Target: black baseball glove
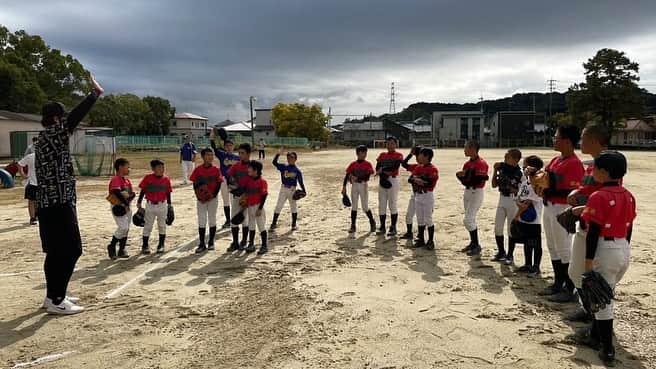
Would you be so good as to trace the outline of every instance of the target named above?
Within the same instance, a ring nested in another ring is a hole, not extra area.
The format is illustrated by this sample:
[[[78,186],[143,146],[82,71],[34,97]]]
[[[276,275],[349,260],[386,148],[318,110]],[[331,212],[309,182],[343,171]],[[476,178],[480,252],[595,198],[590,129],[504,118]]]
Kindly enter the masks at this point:
[[[572,234],[576,233],[576,222],[581,218],[575,215],[574,215],[572,211],[572,207],[568,207],[566,210],[557,215],[557,220],[560,225],[565,229],[566,229],[568,233]]]
[[[174,212],[173,207],[169,207],[167,212],[166,223],[168,226],[172,225],[175,219],[175,215]]]
[[[349,197],[345,194],[342,197],[342,202],[345,207],[351,207],[352,205],[352,204]]]
[[[590,313],[593,314],[605,308],[609,304],[614,297],[614,292],[602,275],[593,271],[582,274],[582,292],[581,300],[585,309]]]

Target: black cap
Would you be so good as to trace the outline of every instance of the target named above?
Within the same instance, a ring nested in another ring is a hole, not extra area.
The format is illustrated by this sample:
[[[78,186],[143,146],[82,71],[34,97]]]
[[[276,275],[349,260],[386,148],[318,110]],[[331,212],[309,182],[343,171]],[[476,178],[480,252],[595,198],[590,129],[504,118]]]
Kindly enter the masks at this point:
[[[594,160],[594,164],[596,168],[606,170],[611,178],[612,179],[621,179],[626,174],[628,165],[625,156],[618,151],[607,150],[609,151],[604,151]]]
[[[42,108],[42,113],[41,111],[42,119],[42,124],[51,124],[52,118],[57,117],[61,118],[66,114],[64,106],[62,103],[52,101],[45,104]]]

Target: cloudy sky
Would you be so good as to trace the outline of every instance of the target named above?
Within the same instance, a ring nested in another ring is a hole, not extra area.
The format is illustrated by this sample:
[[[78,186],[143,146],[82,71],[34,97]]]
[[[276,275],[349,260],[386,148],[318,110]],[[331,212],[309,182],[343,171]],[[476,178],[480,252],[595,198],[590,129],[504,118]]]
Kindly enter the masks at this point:
[[[50,45],[73,55],[95,74],[109,92],[164,96],[172,101],[178,110],[209,116],[212,121],[246,119],[248,115],[248,95],[257,96],[256,108],[270,107],[277,102],[299,101],[319,104],[337,114],[380,114],[388,111],[390,82],[397,85],[397,111],[416,101],[465,102],[508,96],[516,92],[545,91],[547,78],[556,78],[558,90],[565,90],[569,85],[582,79],[582,63],[602,47],[618,48],[640,64],[643,87],[656,92],[656,1],[558,0],[543,1],[511,0],[396,0],[235,0],[231,1],[121,0],[1,0],[0,24],[43,36]]]

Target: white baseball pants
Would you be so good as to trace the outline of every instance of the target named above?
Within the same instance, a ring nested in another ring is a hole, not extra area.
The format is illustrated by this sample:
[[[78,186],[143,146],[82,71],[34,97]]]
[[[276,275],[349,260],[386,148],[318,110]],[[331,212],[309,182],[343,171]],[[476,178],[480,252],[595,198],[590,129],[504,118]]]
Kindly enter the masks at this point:
[[[471,232],[477,229],[476,217],[479,210],[482,205],[484,197],[484,189],[465,189],[464,193],[463,198],[465,213],[463,222],[466,229]]]
[[[393,187],[387,189],[380,186],[378,188],[379,215],[385,215],[388,207],[391,214],[398,214],[398,208],[397,204],[399,189],[400,189],[399,176],[395,177],[390,177],[388,178]]]
[[[285,202],[289,201],[291,213],[297,213],[297,202],[293,199],[293,195],[296,190],[296,187],[288,187],[281,185],[276,206],[274,212],[275,213],[279,214],[282,210],[285,204]]]
[[[209,227],[216,227],[216,218],[218,206],[218,198],[216,197],[211,200],[205,203],[201,203],[200,201],[197,201],[197,214],[198,218],[199,228],[206,228],[209,220]]]
[[[162,202],[155,204],[147,202],[145,209],[145,223],[143,232],[143,236],[149,237],[152,232],[153,227],[155,220],[157,220],[158,232],[163,235],[166,234],[166,221],[168,210],[168,205],[166,202]]]
[[[572,238],[573,235],[569,234],[566,229],[559,224],[556,216],[568,208],[568,204],[556,204],[549,202],[547,206],[544,207],[543,214],[543,223],[547,245],[550,255],[551,260],[559,260],[565,264],[570,263],[571,258]]]
[[[361,202],[361,207],[364,212],[366,212],[369,210],[368,203],[368,182],[356,182],[351,184],[351,191],[352,211],[357,211],[358,207],[358,198]]]
[[[504,196],[503,194],[499,194],[499,199],[496,211],[495,220],[495,236],[504,236],[504,224],[508,235],[510,235],[510,225],[513,219],[517,212],[517,206],[515,200],[515,196]]]
[[[433,216],[434,200],[434,196],[433,192],[426,192],[424,193],[416,193],[414,201],[415,205],[415,209],[417,218],[417,222],[419,226],[424,226],[429,227],[433,226]]]

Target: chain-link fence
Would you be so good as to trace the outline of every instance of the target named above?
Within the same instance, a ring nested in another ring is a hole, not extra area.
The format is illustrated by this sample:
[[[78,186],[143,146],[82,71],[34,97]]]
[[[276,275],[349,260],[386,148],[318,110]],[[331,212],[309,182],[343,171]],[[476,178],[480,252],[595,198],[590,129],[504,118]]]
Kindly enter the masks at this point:
[[[117,151],[177,151],[182,145],[185,139],[181,136],[116,136]],[[264,137],[265,144],[271,146],[302,147],[307,146],[309,142],[307,138],[301,137]],[[193,142],[198,148],[210,146],[209,137],[206,136],[193,138]],[[232,135],[231,140],[237,145],[244,143],[251,143],[251,137],[239,135]]]

